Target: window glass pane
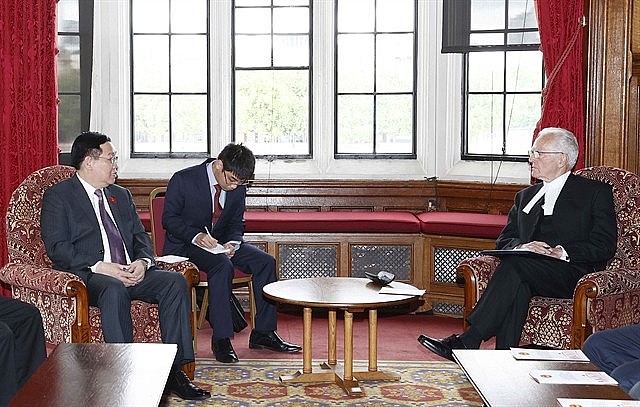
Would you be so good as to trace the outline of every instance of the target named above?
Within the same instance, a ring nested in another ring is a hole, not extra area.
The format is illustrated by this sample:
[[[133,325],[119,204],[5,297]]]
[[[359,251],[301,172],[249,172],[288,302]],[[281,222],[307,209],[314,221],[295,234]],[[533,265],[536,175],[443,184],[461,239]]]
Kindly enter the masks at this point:
[[[134,92],[169,92],[169,67],[168,36],[164,35],[136,35],[133,41],[133,70]]]
[[[504,29],[505,27],[505,12],[506,0],[471,0],[471,30]]]
[[[338,55],[338,92],[372,92],[374,79],[374,36],[370,34],[340,34],[337,39]]]
[[[132,4],[132,28],[134,33],[165,33],[169,31],[169,0],[131,0]]]
[[[413,34],[381,34],[377,36],[376,48],[377,46],[376,59],[376,90],[379,92],[411,92],[413,89]]]
[[[535,2],[530,0],[509,0],[509,28],[537,28],[537,22],[535,10]]]
[[[470,45],[474,46],[485,45],[504,45],[504,33],[471,33],[469,39]]]
[[[206,0],[172,0],[171,9],[171,31],[174,33],[202,33],[206,32],[207,15]]]
[[[239,34],[263,33],[271,33],[271,13],[269,8],[258,8],[240,9],[236,8],[235,13],[235,32]]]
[[[535,44],[534,45],[540,44],[539,32],[534,32],[510,33],[507,34],[507,45]]]
[[[502,154],[503,127],[503,99],[502,95],[468,95],[468,152],[476,154]]]
[[[303,5],[309,5],[309,0],[273,0],[273,5],[276,6],[287,6],[292,5],[290,6]]]
[[[541,96],[538,94],[521,94],[517,95],[507,95],[506,102],[506,154],[513,155],[526,155],[531,146],[533,135],[537,122],[541,115]]]
[[[309,8],[305,7],[296,7],[294,8],[275,8],[273,12],[273,21],[274,33],[285,33],[289,34],[298,33],[309,33]]]
[[[413,120],[412,116],[413,112],[412,101],[413,99],[411,95],[383,95],[376,98],[376,153],[412,153],[412,137],[413,131],[412,126]]]
[[[172,36],[171,59],[171,87],[172,92],[207,92],[207,49],[206,36],[202,35],[179,35],[177,36]]]
[[[57,9],[57,16],[58,32],[79,32],[79,9],[78,0],[58,0]]]
[[[271,36],[267,35],[236,35],[235,40],[235,63],[236,67],[267,67],[271,66]]]
[[[236,122],[235,141],[244,142],[256,155],[276,155],[309,154],[309,83],[308,70],[264,70],[259,71],[236,71],[235,124]]]
[[[539,92],[542,88],[542,53],[539,51],[515,51],[513,52],[508,52],[506,56],[506,90],[509,92]]]
[[[372,95],[339,95],[338,100],[337,135],[337,153],[373,153],[373,104],[374,100]]]
[[[375,4],[374,0],[337,0],[338,14],[337,28],[339,32],[373,32],[375,25]]]
[[[80,41],[78,36],[58,36],[58,43],[59,53],[57,59],[58,92],[80,92]]]
[[[309,66],[309,51],[308,36],[294,36],[278,35],[274,37],[274,43],[273,66]]]
[[[133,129],[134,133],[133,152],[170,152],[170,147],[169,140],[170,136],[169,129],[169,95],[138,95],[134,96],[133,105],[134,118]]]
[[[271,4],[271,0],[235,0],[235,6],[238,7],[243,7],[268,6]]]
[[[504,52],[473,52],[468,55],[469,60],[468,77],[468,92],[499,92],[503,91],[504,59]]]
[[[81,131],[81,111],[80,113],[81,100],[80,95],[58,95],[59,100],[58,109],[58,146],[63,153],[70,152],[72,143]]]
[[[171,101],[171,106],[172,114],[171,118],[172,126],[172,152],[207,152],[207,95],[173,95]]]
[[[409,31],[413,31],[414,27],[414,0],[377,0],[376,29],[379,32]]]

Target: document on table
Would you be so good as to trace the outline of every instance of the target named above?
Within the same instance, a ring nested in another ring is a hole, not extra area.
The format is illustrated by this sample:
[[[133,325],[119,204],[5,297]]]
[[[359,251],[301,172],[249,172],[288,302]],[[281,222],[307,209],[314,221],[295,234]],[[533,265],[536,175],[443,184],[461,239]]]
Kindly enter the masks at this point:
[[[580,349],[558,350],[529,349],[525,348],[518,348],[512,347],[510,350],[513,357],[518,360],[539,360],[562,361],[572,361],[589,362],[588,357]]]
[[[171,264],[176,263],[177,263],[188,260],[188,258],[186,257],[174,255],[166,255],[164,256],[156,257],[154,261],[158,261]]]
[[[557,400],[559,405],[562,407],[640,407],[640,400],[620,400],[598,399],[591,399],[569,398],[558,398]]]
[[[533,370],[529,373],[533,379],[539,383],[544,384],[573,384],[596,385],[618,385],[617,381],[604,372],[598,371],[576,371],[554,370]]]
[[[392,283],[382,287],[379,292],[379,294],[407,295],[411,295],[420,296],[424,294],[426,290],[413,287],[409,287],[397,285],[392,282]]]

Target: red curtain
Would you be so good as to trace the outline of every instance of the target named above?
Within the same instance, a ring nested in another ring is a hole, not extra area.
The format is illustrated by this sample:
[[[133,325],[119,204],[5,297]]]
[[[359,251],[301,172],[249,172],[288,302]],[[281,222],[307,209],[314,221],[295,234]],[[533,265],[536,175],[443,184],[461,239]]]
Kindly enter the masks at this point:
[[[536,11],[538,22],[542,52],[547,80],[543,94],[542,114],[536,128],[535,135],[544,127],[563,127],[573,132],[578,140],[579,148],[578,160],[575,168],[581,168],[584,164],[585,120],[583,66],[583,0],[536,0]]]
[[[0,224],[0,266],[7,263],[6,227],[5,218],[8,204],[12,192],[27,175],[39,168],[57,163],[58,152],[57,141],[57,114],[56,43],[57,39],[56,16],[56,0],[1,0],[0,5],[0,105],[2,118],[0,122],[0,201],[0,211],[2,218]]]

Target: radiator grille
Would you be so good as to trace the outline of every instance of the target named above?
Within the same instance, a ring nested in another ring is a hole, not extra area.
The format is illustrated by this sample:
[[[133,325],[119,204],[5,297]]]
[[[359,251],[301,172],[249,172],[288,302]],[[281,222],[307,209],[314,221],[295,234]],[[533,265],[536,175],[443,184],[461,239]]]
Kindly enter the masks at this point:
[[[455,316],[463,316],[463,305],[457,304],[450,304],[446,303],[434,302],[432,305],[432,309],[435,314],[443,314]]]
[[[452,248],[448,248],[436,247],[434,251],[434,282],[455,283],[456,281],[456,269],[461,260],[479,255],[480,250],[475,250]]]
[[[365,277],[365,272],[377,273],[380,271],[387,271],[396,275],[396,279],[401,280],[411,280],[411,246],[391,245],[355,245],[351,247],[351,262],[352,266],[351,275],[354,277]]]
[[[320,277],[330,277],[337,276],[337,245],[279,245],[279,279],[286,279],[305,278]]]

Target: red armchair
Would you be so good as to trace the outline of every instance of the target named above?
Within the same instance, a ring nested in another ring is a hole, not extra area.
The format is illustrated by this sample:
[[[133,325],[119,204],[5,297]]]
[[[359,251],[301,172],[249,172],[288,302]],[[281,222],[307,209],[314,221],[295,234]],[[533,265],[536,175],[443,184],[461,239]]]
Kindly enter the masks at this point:
[[[52,269],[40,233],[40,213],[44,191],[51,186],[75,174],[75,168],[67,166],[57,165],[38,170],[27,177],[12,194],[6,216],[8,255],[8,262],[0,271],[0,281],[10,285],[12,297],[36,306],[42,314],[46,340],[52,344],[67,342],[85,343],[92,342],[104,342],[99,308],[89,305],[87,290],[81,279],[73,274]],[[139,301],[133,301],[131,310],[135,342],[161,342],[157,305]],[[191,294],[191,287],[198,282],[198,272],[191,263],[173,267],[161,266],[184,274]],[[185,372],[193,379],[195,363],[184,366]]]
[[[521,337],[521,343],[564,349],[571,348],[580,348],[591,332],[640,323],[640,176],[619,168],[600,166],[577,170],[576,173],[585,177],[602,181],[612,185],[618,226],[618,238],[616,254],[609,262],[605,270],[583,276],[578,283],[572,299],[562,299],[543,297],[533,297],[530,302],[528,314]],[[480,256],[463,260],[458,266],[457,273],[464,276],[465,288],[464,323],[467,328],[466,318],[484,291],[500,259],[489,256]]]

